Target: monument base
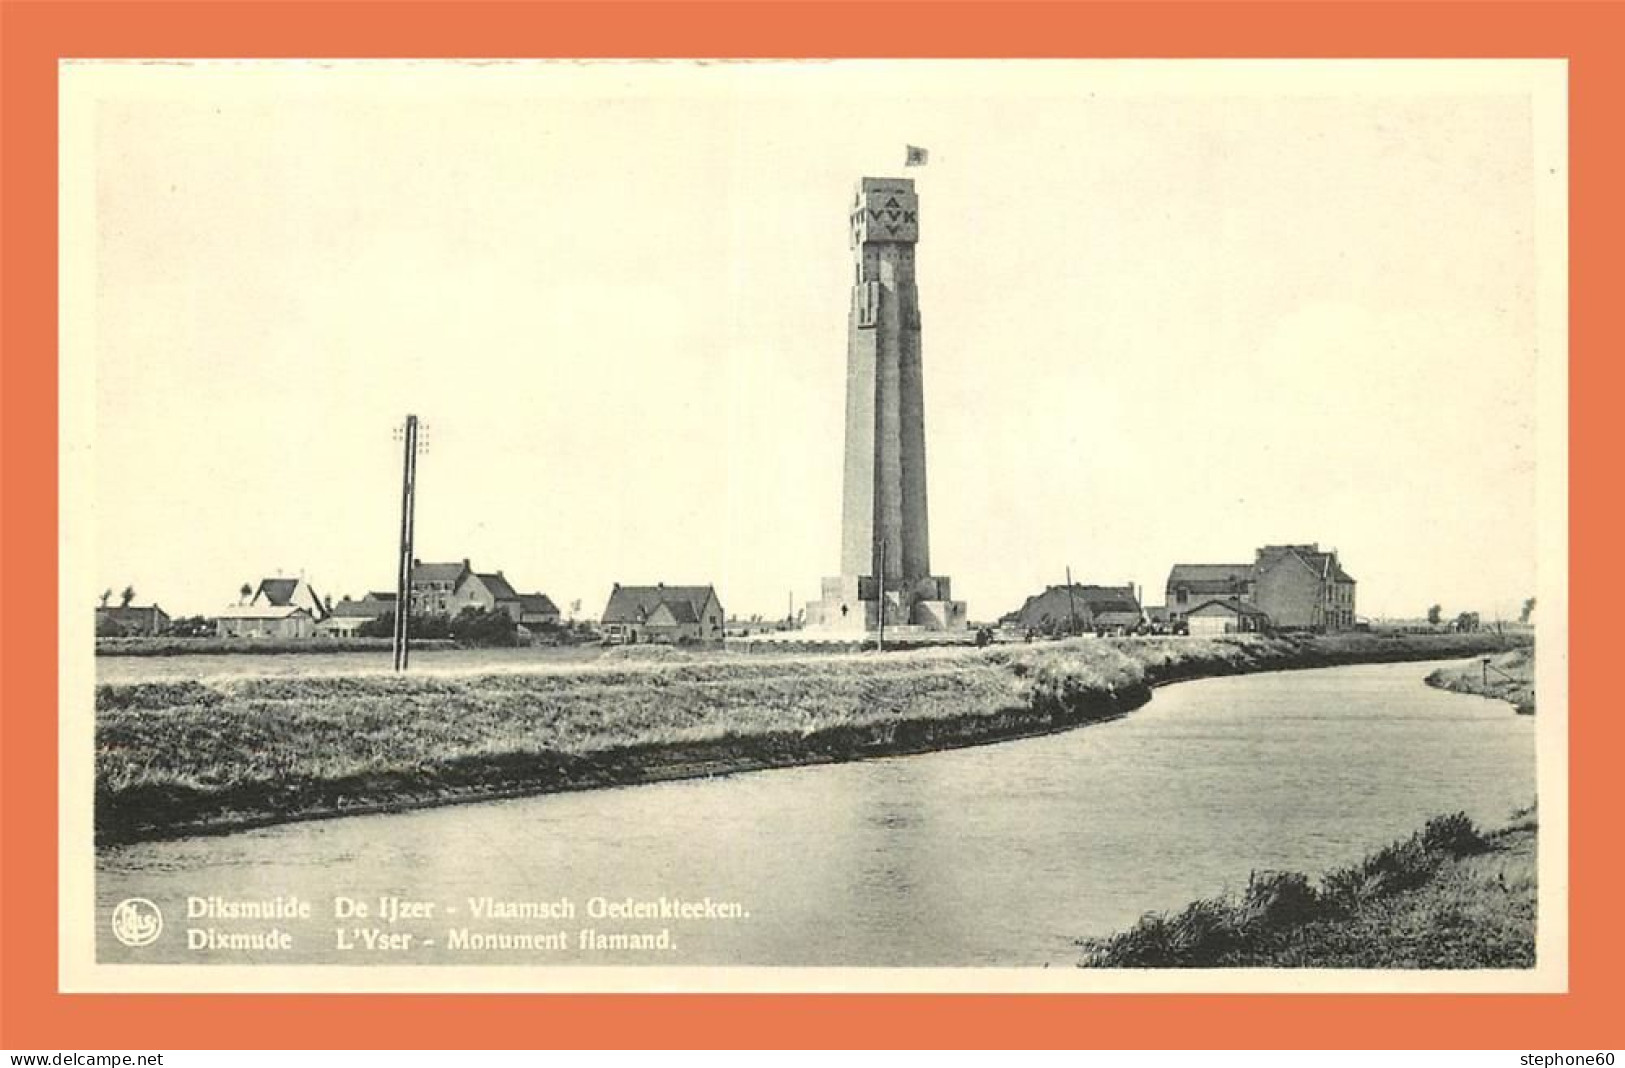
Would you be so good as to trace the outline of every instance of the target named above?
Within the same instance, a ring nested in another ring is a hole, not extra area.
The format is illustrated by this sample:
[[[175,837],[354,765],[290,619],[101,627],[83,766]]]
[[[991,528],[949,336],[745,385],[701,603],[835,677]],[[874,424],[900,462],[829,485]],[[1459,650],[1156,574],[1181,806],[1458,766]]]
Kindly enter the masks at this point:
[[[951,600],[950,581],[947,577],[934,576],[911,580],[890,579],[883,592],[873,576],[837,576],[823,580],[821,599],[806,605],[805,624],[807,628],[836,633],[862,634],[880,629],[883,613],[885,627],[904,627],[930,632],[955,632],[967,629],[966,602]]]

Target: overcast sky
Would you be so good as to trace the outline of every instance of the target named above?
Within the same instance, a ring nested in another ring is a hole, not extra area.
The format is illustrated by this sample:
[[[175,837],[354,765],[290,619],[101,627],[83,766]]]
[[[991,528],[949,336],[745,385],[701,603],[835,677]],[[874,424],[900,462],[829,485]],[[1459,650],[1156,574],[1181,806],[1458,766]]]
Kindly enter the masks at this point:
[[[1071,568],[1078,581],[1141,583],[1156,604],[1172,563],[1247,561],[1261,542],[1312,541],[1339,549],[1365,615],[1420,615],[1430,603],[1507,614],[1535,589],[1536,192],[1567,180],[1538,157],[1529,67],[1337,64],[851,63],[122,66],[69,67],[64,91],[95,102],[88,151],[63,161],[94,193],[86,291],[67,288],[64,310],[94,328],[96,583],[180,613],[211,612],[264,575],[303,573],[332,597],[392,587],[401,458],[390,431],[411,410],[431,427],[420,469],[416,554],[504,571],[515,586],[599,613],[612,582],[715,583],[729,612],[776,614],[812,598],[839,560],[849,199],[860,175],[899,176],[906,142],[931,150],[917,179],[932,562],[978,620],[997,617]]]

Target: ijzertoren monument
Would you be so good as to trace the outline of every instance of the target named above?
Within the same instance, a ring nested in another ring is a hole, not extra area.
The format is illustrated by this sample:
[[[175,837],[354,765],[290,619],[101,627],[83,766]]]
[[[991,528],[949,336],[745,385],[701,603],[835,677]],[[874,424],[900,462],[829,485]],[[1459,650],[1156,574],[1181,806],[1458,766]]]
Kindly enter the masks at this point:
[[[864,632],[880,627],[934,631],[963,630],[966,621],[965,604],[951,599],[949,578],[932,574],[929,555],[920,311],[915,276],[915,250],[919,234],[918,203],[912,179],[862,178],[850,216],[850,238],[856,265],[849,310],[841,558],[841,575],[823,580],[821,600],[808,606],[807,624],[829,630]]]

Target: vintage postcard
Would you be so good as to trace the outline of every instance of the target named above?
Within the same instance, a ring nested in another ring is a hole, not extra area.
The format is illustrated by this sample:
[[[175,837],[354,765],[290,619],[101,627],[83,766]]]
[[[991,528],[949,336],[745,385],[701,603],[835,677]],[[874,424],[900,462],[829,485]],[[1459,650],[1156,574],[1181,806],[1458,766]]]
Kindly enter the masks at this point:
[[[61,988],[68,991],[1554,991],[1567,985],[1567,69],[1563,61],[152,61],[61,63]]]

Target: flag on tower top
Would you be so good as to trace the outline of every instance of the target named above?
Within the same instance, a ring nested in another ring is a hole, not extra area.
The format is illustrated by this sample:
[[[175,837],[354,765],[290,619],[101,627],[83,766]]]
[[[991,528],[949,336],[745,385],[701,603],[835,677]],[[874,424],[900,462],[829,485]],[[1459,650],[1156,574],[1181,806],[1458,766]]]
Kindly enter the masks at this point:
[[[922,166],[927,164],[929,155],[927,149],[912,145],[906,145],[906,151],[905,166]]]

